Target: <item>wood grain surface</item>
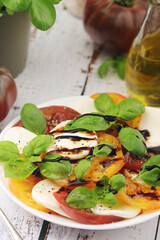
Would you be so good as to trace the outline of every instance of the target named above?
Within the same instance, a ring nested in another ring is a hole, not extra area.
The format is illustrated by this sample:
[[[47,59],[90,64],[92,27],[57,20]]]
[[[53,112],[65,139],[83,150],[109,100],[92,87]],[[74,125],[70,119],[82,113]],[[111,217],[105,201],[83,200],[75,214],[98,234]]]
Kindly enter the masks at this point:
[[[31,102],[35,104],[39,104],[46,101],[58,98],[70,96],[85,95],[90,95],[96,92],[117,92],[127,96],[127,93],[124,81],[120,80],[114,70],[110,71],[103,80],[99,79],[97,73],[97,69],[100,64],[109,57],[103,51],[93,44],[85,32],[81,20],[76,18],[69,14],[67,10],[64,10],[62,2],[57,8],[57,18],[56,23],[51,29],[46,32],[42,32],[32,27],[31,32],[29,51],[28,58],[25,70],[15,79],[18,89],[18,97],[13,107],[8,116],[4,121],[0,123],[0,130],[2,130],[13,118],[19,114],[20,110],[24,103]],[[91,231],[68,228],[48,223],[36,217],[22,209],[16,204],[0,189],[0,206],[16,228],[24,240],[91,240],[115,240],[119,239],[128,240],[156,240],[160,239],[159,222],[157,217],[149,221],[138,225],[117,230],[97,231]],[[0,240],[11,240],[8,232],[0,220]]]

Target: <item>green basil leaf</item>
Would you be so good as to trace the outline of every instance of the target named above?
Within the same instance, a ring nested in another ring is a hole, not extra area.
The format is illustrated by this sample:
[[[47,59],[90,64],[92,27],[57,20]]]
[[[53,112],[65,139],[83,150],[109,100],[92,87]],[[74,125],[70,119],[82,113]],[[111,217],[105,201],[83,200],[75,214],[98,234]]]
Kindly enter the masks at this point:
[[[93,155],[97,157],[104,157],[109,155],[113,150],[113,144],[105,142],[100,142],[102,143],[98,144],[99,145],[95,147],[93,151]]]
[[[30,158],[29,156],[29,160],[28,158],[29,162],[35,163],[33,162],[42,162],[42,160],[40,156],[31,156]]]
[[[107,111],[107,115],[116,116],[120,115],[119,114],[119,106],[117,105],[112,105]]]
[[[63,161],[63,160],[59,162],[45,162],[40,163],[40,171],[42,175],[50,179],[58,180],[61,179],[66,179],[72,176],[73,172],[74,172],[72,164],[68,161]]]
[[[47,30],[54,24],[56,17],[56,12],[54,7],[50,0],[32,0],[30,5],[29,8],[29,15],[32,22],[35,26],[41,30]]]
[[[103,201],[103,203],[109,206],[112,206],[117,205],[118,202],[116,198],[113,194],[112,192],[108,193],[107,193],[102,201]]]
[[[115,104],[113,100],[110,96],[105,93],[100,94],[94,101],[94,104],[97,110],[102,113],[105,114],[106,114],[108,109],[113,105]]]
[[[77,187],[69,194],[67,198],[67,202],[71,207],[81,209],[86,209],[90,208],[95,207],[97,202],[97,198],[94,192],[90,189],[83,187]]]
[[[9,159],[13,157],[17,158],[20,155],[17,145],[10,141],[1,141],[0,144],[0,162],[4,162],[9,161]]]
[[[114,194],[115,194],[119,192],[124,188],[126,184],[126,180],[124,176],[121,174],[115,174],[117,175],[113,175],[110,179],[108,183],[112,188],[113,195]]]
[[[48,152],[44,159],[47,160],[52,160],[50,161],[54,160],[53,161],[57,159],[62,157],[62,156],[58,154],[53,152],[49,152],[49,154]]]
[[[64,130],[67,131],[73,130],[80,129],[91,131],[100,131],[108,129],[115,121],[117,117],[105,116],[101,114],[96,113],[92,113],[90,114],[85,114],[80,116],[79,118],[72,120],[65,126]]]
[[[21,120],[25,128],[32,132],[37,134],[41,134],[45,132],[46,126],[46,120],[44,115],[42,111],[37,108],[34,104],[28,104],[30,103],[26,104],[25,104],[22,109],[20,114],[21,118]]]
[[[91,165],[91,162],[87,160],[81,160],[75,168],[75,173],[77,178],[79,179],[83,179],[84,174],[87,172]]]
[[[118,117],[122,120],[129,121],[134,119],[141,114],[145,112],[145,108],[143,104],[139,101],[135,99],[126,99],[124,100],[118,104],[119,110]]]
[[[113,65],[115,62],[113,59],[109,59],[111,60],[108,60],[101,64],[99,68],[98,69],[98,74],[100,78],[103,78],[105,75],[109,67]]]
[[[146,155],[147,151],[147,149],[144,137],[142,135],[138,130],[130,128],[122,128],[120,132],[119,133],[119,140],[121,143],[128,151],[136,153],[138,156],[143,157]]]
[[[117,66],[117,72],[119,77],[123,80],[125,77],[125,70],[126,62],[126,58],[125,58],[120,61],[118,61]]]
[[[107,176],[103,176],[96,184],[94,188],[94,191],[97,196],[98,199],[100,200],[104,198],[107,192],[109,192],[109,188],[108,184],[109,178]]]
[[[41,134],[37,136],[32,140],[31,140],[29,144],[23,148],[23,155],[27,157],[31,157],[33,155],[39,155],[46,151],[48,147],[52,142],[53,140],[53,136],[51,135],[45,135]]]
[[[151,186],[156,186],[156,187],[160,186],[160,155],[155,155],[157,156],[154,156],[150,158],[143,164],[141,169],[138,175],[138,177],[142,179],[145,183]]]
[[[4,5],[5,6],[9,9],[15,11],[24,11],[29,7],[30,1],[31,0],[1,0]]]
[[[5,177],[10,178],[20,179],[24,179],[30,176],[37,168],[37,166],[36,166],[27,159],[19,158],[13,158],[5,164],[4,169],[5,173]]]

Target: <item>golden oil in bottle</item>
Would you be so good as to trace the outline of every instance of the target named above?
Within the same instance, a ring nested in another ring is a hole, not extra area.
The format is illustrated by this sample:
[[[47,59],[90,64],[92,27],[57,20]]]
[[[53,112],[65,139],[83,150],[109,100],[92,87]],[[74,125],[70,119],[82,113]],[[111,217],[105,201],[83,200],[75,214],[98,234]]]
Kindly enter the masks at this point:
[[[160,30],[153,33],[147,33],[141,41],[140,43],[133,42],[133,44],[131,48],[127,59],[126,70],[126,82],[127,86],[130,96],[139,100],[145,104],[156,107],[160,106]]]

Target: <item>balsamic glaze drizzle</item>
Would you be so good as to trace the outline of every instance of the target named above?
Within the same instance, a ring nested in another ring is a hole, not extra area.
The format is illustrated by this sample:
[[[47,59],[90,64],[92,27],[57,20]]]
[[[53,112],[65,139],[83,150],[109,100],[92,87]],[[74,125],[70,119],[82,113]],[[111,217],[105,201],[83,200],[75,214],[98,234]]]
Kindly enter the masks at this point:
[[[91,140],[89,141],[94,140],[96,139],[94,138],[95,139],[91,138],[77,136],[65,135],[63,136],[58,136],[56,137],[55,135],[55,139],[70,139],[74,141],[75,141],[88,140],[86,141]]]

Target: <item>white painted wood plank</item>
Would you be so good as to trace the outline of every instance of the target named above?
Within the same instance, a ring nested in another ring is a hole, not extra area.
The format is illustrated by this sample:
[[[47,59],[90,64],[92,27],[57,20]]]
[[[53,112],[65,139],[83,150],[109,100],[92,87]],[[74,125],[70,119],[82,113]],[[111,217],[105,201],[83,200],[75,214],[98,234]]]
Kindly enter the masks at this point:
[[[154,239],[154,235],[156,230],[157,218],[156,218],[144,223],[130,227],[115,230],[97,231],[93,231],[81,230],[63,227],[56,225],[51,225],[51,227],[47,240],[98,240],[115,240],[119,239],[126,240],[152,240]]]

